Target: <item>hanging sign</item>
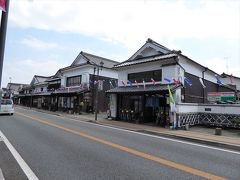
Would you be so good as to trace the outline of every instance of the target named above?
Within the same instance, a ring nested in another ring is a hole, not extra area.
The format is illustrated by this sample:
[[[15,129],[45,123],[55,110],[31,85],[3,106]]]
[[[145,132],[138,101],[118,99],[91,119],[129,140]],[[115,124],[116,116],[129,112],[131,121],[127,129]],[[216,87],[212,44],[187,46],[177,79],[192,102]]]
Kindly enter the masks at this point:
[[[212,102],[221,101],[234,101],[236,100],[235,93],[233,92],[209,92],[208,95],[208,101]]]

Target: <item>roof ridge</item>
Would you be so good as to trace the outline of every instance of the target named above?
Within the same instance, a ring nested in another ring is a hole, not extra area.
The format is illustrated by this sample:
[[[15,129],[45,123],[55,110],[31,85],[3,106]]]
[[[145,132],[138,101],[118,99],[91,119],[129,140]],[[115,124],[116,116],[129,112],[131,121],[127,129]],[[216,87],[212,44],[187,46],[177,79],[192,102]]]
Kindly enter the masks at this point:
[[[222,79],[223,77],[224,79],[224,76],[232,77],[235,78],[240,79],[240,77],[235,76],[231,74],[231,75],[224,72],[221,74]]]
[[[82,55],[86,54],[84,55],[89,55],[95,57],[103,59],[111,62],[118,63],[118,61],[117,61],[103,57],[96,55],[92,54],[82,51],[81,50]]]
[[[50,78],[52,76],[46,76],[38,75],[34,75],[34,77],[46,78]]]
[[[150,38],[148,38],[146,42],[147,43],[152,43],[156,45],[161,47],[162,48],[167,49],[165,50],[172,51],[170,49],[162,45],[155,41]]]
[[[115,66],[128,62],[132,62],[141,60],[145,59],[158,57],[170,55],[172,54],[173,55],[178,55],[174,52],[168,52],[170,53],[162,54],[160,56],[160,54],[144,57],[143,57],[136,59],[130,61],[128,60],[121,62],[120,62],[115,65],[113,66]]]

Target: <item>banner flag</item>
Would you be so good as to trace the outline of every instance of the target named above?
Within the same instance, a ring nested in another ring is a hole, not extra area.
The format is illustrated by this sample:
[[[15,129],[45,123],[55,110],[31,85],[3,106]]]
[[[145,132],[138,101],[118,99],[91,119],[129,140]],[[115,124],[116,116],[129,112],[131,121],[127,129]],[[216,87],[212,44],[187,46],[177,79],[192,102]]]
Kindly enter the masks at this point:
[[[94,82],[94,86],[95,85],[99,83],[99,80],[95,80]]]
[[[179,84],[179,81],[173,78],[173,81],[176,86]]]
[[[171,80],[167,78],[164,78],[164,80],[170,84],[171,82]]]
[[[124,87],[126,87],[126,85],[124,81],[122,79],[121,82]]]
[[[110,85],[110,89],[114,88],[114,87],[111,80],[109,80]]]
[[[175,104],[175,102],[171,91],[169,86],[168,84],[169,97],[169,103],[171,104]]]
[[[5,13],[6,11],[6,0],[0,0],[0,10],[4,11]]]
[[[190,86],[192,86],[192,81],[189,79],[185,77],[184,76],[184,81]]]
[[[118,87],[118,80],[115,80],[115,86]]]
[[[156,86],[156,82],[152,77],[151,80],[154,86],[155,84]]]
[[[199,78],[200,83],[201,83],[203,88],[207,88],[206,87],[203,82],[202,78]]]
[[[222,85],[223,85],[217,74],[215,74],[215,77],[217,81],[217,84]]]
[[[143,78],[143,84],[145,90],[146,85],[144,80]]]
[[[137,80],[135,80],[135,83],[137,86],[138,89],[139,87]]]
[[[130,84],[128,85],[132,86],[132,82],[129,80],[128,79],[127,84]]]

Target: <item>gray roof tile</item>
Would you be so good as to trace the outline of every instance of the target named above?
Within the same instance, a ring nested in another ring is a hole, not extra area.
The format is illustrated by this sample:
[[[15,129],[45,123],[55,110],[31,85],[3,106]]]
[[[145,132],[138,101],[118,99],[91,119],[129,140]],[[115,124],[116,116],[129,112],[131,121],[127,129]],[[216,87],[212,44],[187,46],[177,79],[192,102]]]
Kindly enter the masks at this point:
[[[138,64],[140,64],[150,62],[161,60],[167,59],[169,58],[176,57],[178,56],[174,53],[170,53],[172,54],[161,55],[152,57],[149,57],[145,58],[132,61],[127,61],[114,65],[115,69],[116,68],[127,66]]]

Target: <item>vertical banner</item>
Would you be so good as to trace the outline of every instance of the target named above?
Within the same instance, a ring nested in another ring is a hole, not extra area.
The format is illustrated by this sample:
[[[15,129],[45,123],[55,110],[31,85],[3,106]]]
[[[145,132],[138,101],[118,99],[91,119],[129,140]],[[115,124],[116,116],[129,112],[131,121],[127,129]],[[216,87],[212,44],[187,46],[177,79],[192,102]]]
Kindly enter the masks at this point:
[[[6,11],[6,0],[0,0],[0,10],[4,11],[5,13]]]

